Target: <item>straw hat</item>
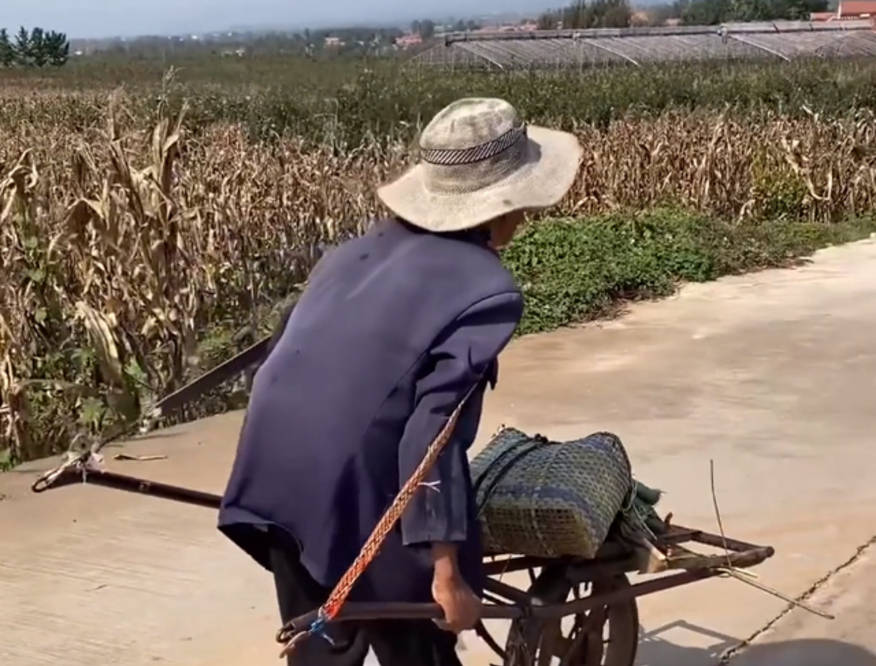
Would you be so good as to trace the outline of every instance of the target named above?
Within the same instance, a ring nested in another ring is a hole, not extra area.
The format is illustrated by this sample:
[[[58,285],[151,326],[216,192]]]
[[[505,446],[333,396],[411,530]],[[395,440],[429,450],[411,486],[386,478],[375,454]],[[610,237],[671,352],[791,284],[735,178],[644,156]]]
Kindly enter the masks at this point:
[[[578,170],[582,150],[576,138],[571,134],[524,124],[513,106],[501,99],[466,98],[456,101],[438,113],[423,131],[419,142],[420,161],[397,180],[378,189],[378,196],[392,212],[412,224],[434,232],[450,232],[473,228],[511,211],[545,208],[558,203],[572,185]]]

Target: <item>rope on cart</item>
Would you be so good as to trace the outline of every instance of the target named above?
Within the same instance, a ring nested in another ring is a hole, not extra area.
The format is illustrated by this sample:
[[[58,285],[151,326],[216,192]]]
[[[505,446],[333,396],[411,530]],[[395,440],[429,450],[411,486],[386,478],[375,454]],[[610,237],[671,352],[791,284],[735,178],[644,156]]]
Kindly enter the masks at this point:
[[[339,581],[325,603],[320,607],[318,618],[306,630],[298,630],[290,621],[278,632],[277,641],[285,644],[281,656],[289,655],[299,644],[309,636],[318,636],[328,639],[325,629],[326,625],[337,617],[355,584],[378,554],[387,537],[393,529],[438,458],[450,440],[464,406],[479,384],[475,384],[464,397],[428,448],[424,457],[409,479],[405,483],[370,535],[356,559]]]

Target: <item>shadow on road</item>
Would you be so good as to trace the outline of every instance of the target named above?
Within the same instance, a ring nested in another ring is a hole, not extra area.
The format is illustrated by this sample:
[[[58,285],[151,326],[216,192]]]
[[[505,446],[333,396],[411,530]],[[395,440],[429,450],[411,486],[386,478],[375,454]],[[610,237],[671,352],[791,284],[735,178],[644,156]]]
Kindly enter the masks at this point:
[[[876,666],[876,655],[866,649],[839,641],[823,639],[801,639],[797,640],[752,646],[730,662],[732,666]]]
[[[739,640],[684,621],[679,621],[654,630],[641,632],[637,666],[717,666],[725,652],[739,644]],[[823,639],[802,639],[772,643],[756,644],[747,648],[729,661],[731,666],[876,666],[876,655],[866,649],[845,642]],[[674,638],[684,632],[695,633],[700,637],[699,643],[708,643],[708,647],[689,647],[676,644],[669,635]]]
[[[636,666],[712,666],[717,663],[724,652],[738,644],[739,640],[681,620],[652,630],[640,630],[640,640]],[[678,644],[675,642],[696,643],[708,647],[690,647]],[[695,635],[692,641],[691,634]]]

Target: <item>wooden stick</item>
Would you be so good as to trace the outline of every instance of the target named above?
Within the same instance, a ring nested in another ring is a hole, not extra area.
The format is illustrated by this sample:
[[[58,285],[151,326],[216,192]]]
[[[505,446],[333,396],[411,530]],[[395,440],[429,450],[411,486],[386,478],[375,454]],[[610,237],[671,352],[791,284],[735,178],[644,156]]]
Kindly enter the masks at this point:
[[[710,474],[711,492],[713,503],[718,525],[722,540],[727,561],[728,569],[733,569],[730,557],[726,536],[724,530],[719,508],[717,498],[715,486],[715,477],[714,460],[710,458]]]
[[[775,589],[761,583],[733,568],[727,569],[719,569],[720,573],[727,575],[743,582],[780,599],[792,605],[829,620],[834,620],[835,616],[813,607],[799,600],[794,599],[787,596]]]

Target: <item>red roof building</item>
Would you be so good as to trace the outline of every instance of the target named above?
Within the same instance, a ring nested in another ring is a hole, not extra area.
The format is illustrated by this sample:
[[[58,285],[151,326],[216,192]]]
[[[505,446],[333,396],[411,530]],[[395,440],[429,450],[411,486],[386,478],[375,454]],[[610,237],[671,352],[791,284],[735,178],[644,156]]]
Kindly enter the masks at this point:
[[[810,21],[824,21],[847,20],[872,18],[876,18],[876,0],[840,0],[836,12],[820,12],[810,14]]]
[[[839,18],[866,18],[876,16],[876,1],[872,0],[841,0],[839,4],[838,11]]]
[[[402,49],[406,49],[418,46],[422,44],[423,40],[420,34],[416,33],[406,34],[396,39],[395,44]]]

